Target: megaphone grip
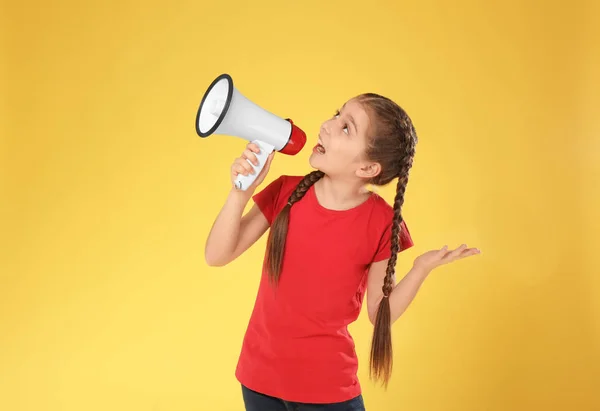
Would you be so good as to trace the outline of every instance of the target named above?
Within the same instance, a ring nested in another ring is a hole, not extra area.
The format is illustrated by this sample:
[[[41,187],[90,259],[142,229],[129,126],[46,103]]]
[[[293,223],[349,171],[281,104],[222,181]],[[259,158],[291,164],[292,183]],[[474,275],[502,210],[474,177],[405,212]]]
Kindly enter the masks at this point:
[[[267,160],[270,153],[274,151],[274,146],[264,142],[257,140],[251,142],[255,144],[260,148],[260,152],[255,154],[257,158],[258,165],[254,165],[250,160],[247,160],[254,169],[255,173],[246,175],[240,174],[237,177],[235,181],[235,187],[240,190],[246,191],[250,185],[254,182],[262,170]]]

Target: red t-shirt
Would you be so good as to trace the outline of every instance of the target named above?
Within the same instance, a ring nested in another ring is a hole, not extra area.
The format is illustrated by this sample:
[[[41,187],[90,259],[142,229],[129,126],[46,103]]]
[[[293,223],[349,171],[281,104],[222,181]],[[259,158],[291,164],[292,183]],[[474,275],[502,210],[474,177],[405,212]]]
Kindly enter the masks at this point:
[[[366,289],[368,269],[371,263],[389,258],[393,209],[383,198],[373,193],[368,200],[353,209],[342,211],[329,210],[319,205],[312,186],[302,199],[293,205],[291,209],[282,270],[278,287],[272,287],[263,271],[255,304],[244,339],[236,373],[238,381],[252,390],[289,401],[311,403],[328,403],[346,401],[361,394],[361,388],[357,377],[358,363],[353,340],[346,327],[359,316]],[[287,202],[290,195],[303,177],[299,176],[282,176],[253,197],[270,224]],[[401,251],[414,245],[404,223],[401,230]]]

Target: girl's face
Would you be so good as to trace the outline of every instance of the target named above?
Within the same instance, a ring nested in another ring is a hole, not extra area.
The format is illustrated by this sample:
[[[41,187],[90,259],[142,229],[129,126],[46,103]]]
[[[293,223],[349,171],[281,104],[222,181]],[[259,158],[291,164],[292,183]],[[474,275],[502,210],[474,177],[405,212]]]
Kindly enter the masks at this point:
[[[309,160],[312,167],[320,170],[329,176],[350,179],[358,177],[367,177],[365,169],[370,163],[365,157],[368,141],[368,130],[370,126],[370,120],[363,106],[353,99],[344,104],[340,111],[335,114],[333,118],[327,120],[321,125],[318,143],[314,148]]]

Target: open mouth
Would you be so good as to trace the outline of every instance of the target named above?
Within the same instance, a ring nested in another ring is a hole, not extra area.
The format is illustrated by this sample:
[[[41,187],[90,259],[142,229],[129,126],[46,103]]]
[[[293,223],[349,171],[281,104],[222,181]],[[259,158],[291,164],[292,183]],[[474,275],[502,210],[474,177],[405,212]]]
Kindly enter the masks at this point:
[[[321,154],[325,154],[326,151],[325,148],[322,143],[321,139],[319,138],[314,150],[318,153]]]

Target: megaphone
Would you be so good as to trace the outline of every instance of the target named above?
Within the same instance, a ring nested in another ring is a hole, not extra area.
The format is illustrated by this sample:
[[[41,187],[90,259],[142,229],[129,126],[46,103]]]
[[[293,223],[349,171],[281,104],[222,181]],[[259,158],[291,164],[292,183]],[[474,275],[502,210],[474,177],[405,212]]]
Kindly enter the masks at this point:
[[[306,134],[294,124],[291,119],[283,119],[253,103],[241,94],[234,86],[231,76],[225,73],[220,75],[210,84],[201,101],[196,117],[196,132],[200,137],[205,138],[213,134],[236,136],[258,145],[261,153],[257,153],[258,166],[250,163],[256,172],[246,176],[239,174],[235,182],[235,187],[244,191],[252,184],[264,166],[269,154],[275,150],[288,155],[295,155],[303,148],[306,142]]]

